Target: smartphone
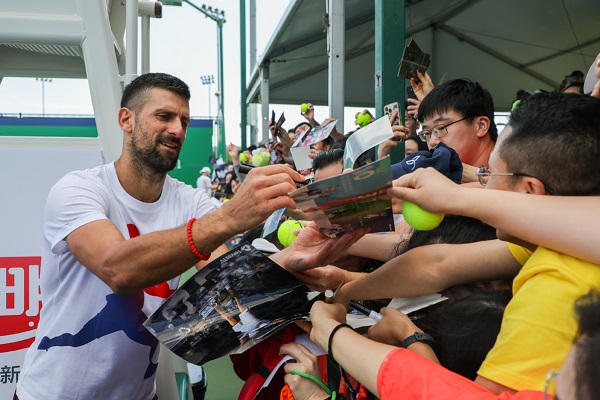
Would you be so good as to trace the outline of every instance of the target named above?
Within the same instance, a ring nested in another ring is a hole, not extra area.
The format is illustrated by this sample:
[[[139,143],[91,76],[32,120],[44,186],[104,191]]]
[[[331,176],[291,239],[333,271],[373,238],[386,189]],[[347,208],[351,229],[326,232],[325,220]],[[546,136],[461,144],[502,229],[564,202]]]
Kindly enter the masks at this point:
[[[398,102],[395,102],[385,105],[384,110],[385,115],[389,118],[390,118],[394,111],[399,110],[399,106]],[[398,116],[395,121],[393,121],[392,125],[398,125],[400,124],[399,117],[399,113]]]
[[[406,87],[407,100],[408,98],[417,99],[417,97],[412,86],[413,85],[410,85]]]

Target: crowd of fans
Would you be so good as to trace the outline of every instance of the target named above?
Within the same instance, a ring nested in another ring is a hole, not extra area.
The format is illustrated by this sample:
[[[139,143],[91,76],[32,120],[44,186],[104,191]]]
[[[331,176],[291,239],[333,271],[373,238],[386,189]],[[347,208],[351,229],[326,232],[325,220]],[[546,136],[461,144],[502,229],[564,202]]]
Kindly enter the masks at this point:
[[[593,399],[600,390],[598,382],[600,326],[600,259],[593,230],[600,191],[600,180],[595,177],[600,151],[600,84],[584,94],[584,75],[575,70],[556,91],[519,91],[508,124],[501,133],[495,125],[493,96],[478,83],[465,79],[450,80],[435,87],[427,73],[409,81],[418,99],[409,99],[401,119],[396,110],[390,118],[394,137],[363,153],[354,164],[354,169],[384,157],[403,141],[406,157],[418,152],[428,158],[444,147],[458,156],[461,169],[449,161],[417,165],[414,173],[400,173],[390,190],[397,224],[395,232],[388,234],[367,234],[332,264],[295,273],[310,286],[319,290],[335,289],[334,304],[315,303],[311,311],[311,323],[299,324],[328,355],[317,357],[299,343],[284,343],[279,353],[292,355],[294,362],[287,363],[281,397],[299,400],[340,398],[423,399],[427,398],[526,399],[558,398],[563,399]],[[240,165],[251,164],[260,152],[268,154],[268,164],[283,163],[296,168],[291,150],[296,140],[320,124],[315,119],[311,103],[303,114],[307,121],[287,130],[270,122],[271,142],[241,151],[233,144],[228,147],[235,175],[243,181]],[[334,129],[326,139],[311,145],[312,169],[298,171],[308,179],[319,180],[342,174],[345,141],[356,131],[343,133]],[[399,215],[403,199],[417,203],[426,210],[447,214],[442,224],[431,231],[414,231]],[[450,299],[410,316],[385,306],[384,299],[422,295],[439,292]],[[365,332],[357,332],[345,324],[350,300],[360,300],[379,311],[383,318]],[[288,209],[287,216],[302,220],[302,214]],[[596,59],[595,80],[600,76],[600,56]],[[274,398],[267,388],[256,398]],[[376,119],[365,111],[372,123]],[[279,393],[278,383],[271,383]]]

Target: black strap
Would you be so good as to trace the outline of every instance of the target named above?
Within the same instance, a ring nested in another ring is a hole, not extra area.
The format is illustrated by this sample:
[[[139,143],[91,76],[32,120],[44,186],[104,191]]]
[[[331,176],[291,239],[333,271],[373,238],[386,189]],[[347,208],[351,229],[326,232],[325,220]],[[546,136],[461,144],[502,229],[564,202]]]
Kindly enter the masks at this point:
[[[329,337],[328,344],[328,361],[327,365],[328,381],[328,386],[332,392],[337,392],[337,399],[344,399],[344,397],[339,394],[339,386],[343,371],[339,365],[335,360],[333,356],[332,349],[332,340],[336,332],[340,329],[346,327],[344,328],[354,329],[349,325],[344,323],[336,326],[332,331]],[[345,379],[346,383],[348,381]]]

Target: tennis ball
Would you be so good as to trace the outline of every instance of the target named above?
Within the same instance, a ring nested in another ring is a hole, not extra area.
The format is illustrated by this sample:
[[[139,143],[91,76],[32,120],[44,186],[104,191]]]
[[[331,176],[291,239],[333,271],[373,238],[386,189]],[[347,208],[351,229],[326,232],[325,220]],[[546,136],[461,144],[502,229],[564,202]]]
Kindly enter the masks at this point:
[[[303,103],[300,105],[301,113],[306,113],[309,109],[308,105],[307,103]]]
[[[248,157],[245,153],[241,153],[239,156],[241,162],[247,163],[248,161]]]
[[[270,160],[270,156],[269,153],[262,152],[255,154],[252,158],[252,162],[254,166],[259,167],[265,166],[269,164]]]
[[[437,227],[441,223],[444,218],[444,214],[440,213],[433,213],[425,211],[415,204],[407,201],[404,201],[402,208],[402,213],[406,222],[411,226],[417,230],[424,231],[431,230]]]
[[[363,127],[369,124],[371,118],[369,114],[365,114],[361,113],[356,117],[356,124],[362,127]]]
[[[277,236],[281,244],[286,248],[291,245],[297,236],[293,232],[297,230],[303,228],[303,225],[299,222],[295,220],[287,220],[280,225],[277,232]]]

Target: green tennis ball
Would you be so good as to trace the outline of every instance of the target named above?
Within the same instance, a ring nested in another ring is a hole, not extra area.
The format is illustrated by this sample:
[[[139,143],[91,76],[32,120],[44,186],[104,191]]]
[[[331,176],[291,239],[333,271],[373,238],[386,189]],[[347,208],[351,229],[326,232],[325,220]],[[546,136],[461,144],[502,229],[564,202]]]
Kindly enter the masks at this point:
[[[356,118],[356,124],[362,127],[368,125],[371,119],[370,115],[361,113]]]
[[[303,103],[300,105],[301,113],[306,113],[309,109],[309,107],[307,103]]]
[[[259,167],[265,166],[269,164],[270,160],[270,156],[269,153],[262,152],[255,154],[252,158],[252,162],[254,166]]]
[[[239,156],[241,162],[247,163],[248,161],[248,157],[245,153],[241,153]]]
[[[295,231],[303,228],[303,225],[299,222],[295,220],[287,220],[280,225],[277,232],[277,236],[281,244],[286,248],[291,245],[297,236],[294,232]]]
[[[441,223],[444,218],[444,214],[440,213],[433,213],[425,211],[415,204],[407,201],[404,201],[402,208],[402,213],[406,222],[411,226],[417,230],[424,231],[431,230],[437,227]]]

